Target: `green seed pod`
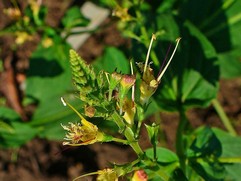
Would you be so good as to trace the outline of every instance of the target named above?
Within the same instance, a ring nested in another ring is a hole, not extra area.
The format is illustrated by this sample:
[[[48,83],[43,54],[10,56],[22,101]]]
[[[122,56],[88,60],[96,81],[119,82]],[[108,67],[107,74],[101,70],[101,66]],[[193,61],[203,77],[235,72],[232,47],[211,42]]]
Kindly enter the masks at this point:
[[[86,94],[91,92],[95,90],[96,80],[96,76],[94,71],[91,65],[87,65],[83,59],[73,50],[70,50],[70,62],[72,70],[73,77],[74,83],[79,91],[83,94]]]

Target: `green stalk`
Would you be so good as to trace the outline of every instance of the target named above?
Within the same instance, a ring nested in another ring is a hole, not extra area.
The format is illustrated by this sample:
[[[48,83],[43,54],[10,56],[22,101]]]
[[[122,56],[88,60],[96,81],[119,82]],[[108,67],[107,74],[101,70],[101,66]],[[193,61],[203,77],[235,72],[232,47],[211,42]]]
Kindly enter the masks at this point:
[[[118,126],[121,131],[124,131],[124,134],[128,141],[130,145],[139,157],[144,154],[144,153],[140,147],[138,142],[135,138],[134,134],[131,128],[126,125],[123,120],[121,116],[115,111],[112,115],[112,117]]]
[[[113,141],[124,144],[128,144],[129,142],[126,140],[121,139],[113,137],[111,141]]]
[[[119,129],[122,133],[124,131],[126,126],[119,114],[115,111],[114,112],[112,115],[112,117],[119,128]]]
[[[181,109],[180,107],[179,111],[180,117],[179,124],[177,129],[176,138],[176,151],[179,158],[180,166],[184,173],[186,172],[186,163],[185,146],[185,141],[183,136],[184,134],[185,129],[188,123],[187,116],[186,118],[185,112],[182,107]]]
[[[222,158],[218,158],[218,161],[222,163],[231,163],[229,164],[237,163],[241,163],[241,157],[226,157],[228,158],[224,157],[220,157]]]
[[[237,135],[237,134],[231,123],[221,105],[217,99],[214,99],[212,102],[212,103],[220,118],[225,127],[228,131],[231,134],[235,136]]]
[[[153,158],[156,163],[157,161],[157,144],[155,144],[157,143],[153,144]]]

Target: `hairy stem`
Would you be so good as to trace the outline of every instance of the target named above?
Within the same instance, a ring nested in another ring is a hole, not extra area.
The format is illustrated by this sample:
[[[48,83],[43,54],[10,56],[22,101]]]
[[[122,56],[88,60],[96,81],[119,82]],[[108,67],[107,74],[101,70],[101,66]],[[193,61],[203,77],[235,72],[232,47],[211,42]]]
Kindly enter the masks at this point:
[[[118,126],[120,130],[124,132],[124,134],[128,141],[130,145],[139,157],[140,156],[144,154],[142,150],[139,145],[138,141],[135,138],[135,136],[131,128],[126,126],[126,125],[123,120],[121,116],[115,111],[112,116],[112,117]]]

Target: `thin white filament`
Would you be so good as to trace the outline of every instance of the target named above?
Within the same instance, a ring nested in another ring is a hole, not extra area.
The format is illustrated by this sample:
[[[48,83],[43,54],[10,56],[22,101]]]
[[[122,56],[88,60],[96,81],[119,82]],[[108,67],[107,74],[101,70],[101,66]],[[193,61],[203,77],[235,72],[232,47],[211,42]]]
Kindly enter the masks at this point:
[[[144,75],[146,71],[149,58],[152,45],[154,39],[155,41],[156,37],[155,34],[152,34],[152,36],[148,50],[145,62],[144,70],[143,73],[144,71]]]

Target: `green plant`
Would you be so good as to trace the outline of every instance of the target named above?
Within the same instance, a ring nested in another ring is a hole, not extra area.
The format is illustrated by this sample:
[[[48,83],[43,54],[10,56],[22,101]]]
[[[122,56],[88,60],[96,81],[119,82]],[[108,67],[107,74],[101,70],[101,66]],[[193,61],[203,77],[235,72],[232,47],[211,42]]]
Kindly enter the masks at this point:
[[[144,169],[150,180],[231,180],[237,180],[240,167],[240,155],[235,146],[240,144],[240,138],[232,136],[237,134],[216,99],[220,77],[230,77],[240,75],[240,63],[238,59],[240,55],[240,44],[235,40],[239,35],[237,31],[241,24],[238,8],[240,1],[217,1],[213,4],[201,1],[164,1],[151,4],[137,0],[132,2],[123,0],[121,4],[111,1],[101,1],[115,9],[114,14],[122,20],[118,25],[124,35],[132,38],[132,49],[127,56],[131,56],[135,60],[144,59],[144,52],[148,48],[150,34],[155,32],[159,39],[150,53],[150,57],[154,63],[153,72],[160,67],[160,61],[166,54],[162,47],[168,47],[167,43],[180,36],[183,38],[180,48],[162,81],[159,87],[157,79],[153,80],[153,75],[148,81],[149,89],[144,91],[142,82],[146,82],[144,76],[136,76],[134,104],[129,104],[125,113],[122,108],[125,100],[122,93],[117,94],[117,100],[120,111],[116,112],[113,117],[110,111],[114,111],[116,107],[112,108],[105,101],[113,100],[103,96],[85,95],[97,100],[107,106],[104,110],[95,105],[90,105],[98,116],[105,114],[104,119],[115,121],[119,128],[119,132],[125,135],[127,142],[137,153],[138,159],[126,165],[113,165],[113,169],[109,169],[93,173],[94,174],[103,175],[117,173],[110,180],[134,171]],[[180,116],[176,137],[176,154],[164,148],[158,146],[158,127],[156,123],[146,126],[153,148],[142,150],[136,145],[139,137],[139,129],[144,117],[160,110],[177,111]],[[195,130],[191,127],[186,114],[187,110],[194,107],[207,107],[212,103],[230,134],[215,128],[201,127]],[[112,72],[114,67],[119,68],[113,60],[118,49],[108,48],[105,55],[96,64],[97,69]],[[143,92],[148,92],[150,96],[155,92],[154,99],[150,99],[151,103],[146,107],[141,96]],[[112,92],[113,87],[109,77],[109,88],[99,88],[104,94]],[[122,123],[127,117],[126,112],[130,113],[128,117],[136,118],[134,122]],[[223,59],[228,55],[232,57],[233,65],[227,65],[227,59]],[[122,91],[121,84],[117,81],[113,82],[120,85],[117,91]],[[225,42],[225,47],[218,43],[219,40]],[[116,73],[106,74],[116,78]],[[126,74],[126,66],[121,65]],[[227,28],[232,32],[230,36]],[[111,141],[103,139],[98,141]],[[129,99],[134,97],[129,94]],[[144,67],[139,64],[140,69]],[[208,11],[209,6],[212,11]],[[102,121],[100,125],[106,122]]]
[[[241,25],[240,10],[240,1],[230,0],[201,1],[189,0],[181,1],[169,0],[149,2],[137,0],[131,1],[122,1],[102,0],[97,3],[114,9],[113,14],[120,19],[117,25],[125,37],[131,38],[131,49],[127,49],[123,52],[113,47],[107,47],[103,55],[91,66],[87,65],[73,50],[70,54],[72,70],[76,87],[80,94],[77,99],[72,95],[73,91],[71,84],[71,70],[67,61],[70,47],[65,40],[71,33],[70,28],[77,26],[85,26],[88,21],[74,8],[69,10],[64,17],[60,28],[54,28],[47,25],[44,20],[47,12],[46,8],[33,3],[28,6],[23,16],[19,16],[18,7],[13,12],[15,21],[0,33],[17,35],[16,43],[20,44],[30,39],[35,34],[41,35],[42,40],[30,59],[30,68],[27,74],[27,81],[26,96],[23,102],[24,106],[32,103],[38,105],[30,122],[24,123],[16,112],[5,107],[0,107],[0,133],[1,147],[18,147],[36,136],[51,139],[60,139],[64,137],[64,131],[59,125],[61,121],[64,129],[71,133],[66,135],[66,144],[72,144],[77,146],[101,142],[115,141],[124,144],[130,145],[138,155],[137,159],[125,165],[119,165],[113,164],[112,168],[101,170],[91,174],[98,174],[101,181],[109,176],[109,180],[113,180],[120,176],[132,177],[134,171],[133,179],[139,177],[139,173],[152,180],[239,180],[240,164],[240,137],[231,136],[236,134],[222,107],[216,98],[219,87],[218,81],[223,77],[228,78],[239,76],[241,72],[239,30]],[[142,150],[138,142],[141,124],[148,116],[163,110],[178,112],[180,117],[176,138],[176,153],[160,146],[158,136],[161,130],[158,120],[152,124],[146,126],[149,138],[153,148]],[[196,129],[192,128],[186,115],[186,111],[194,107],[208,107],[211,103],[216,109],[229,133],[216,128],[202,127]],[[181,44],[170,66],[161,81],[155,75],[161,75],[157,72],[163,69],[161,65],[166,65],[167,45],[178,37],[182,37]],[[148,51],[153,65],[139,63],[131,73],[126,56],[136,60],[145,60],[150,38],[154,32],[158,39],[153,45],[152,51]],[[81,122],[71,124],[67,126],[67,122],[76,118],[72,109],[77,113]],[[63,95],[71,104],[63,100],[64,104],[70,106],[72,110],[61,106],[59,99]],[[123,139],[114,137],[113,129],[124,135]],[[97,117],[95,124],[91,123],[91,118],[82,117]],[[133,84],[135,85],[135,96],[131,95]],[[40,72],[38,68],[40,64],[45,69]],[[64,37],[59,36],[64,31]]]
[[[132,67],[130,75],[116,72],[109,73],[100,71],[97,75],[91,65],[87,65],[73,50],[70,50],[70,61],[72,69],[74,83],[79,93],[79,98],[84,104],[85,110],[83,114],[89,118],[96,117],[100,119],[100,125],[105,122],[114,122],[118,127],[119,133],[123,134],[125,139],[116,138],[107,133],[105,133],[97,126],[87,120],[70,104],[62,98],[63,105],[68,106],[79,116],[80,122],[61,126],[67,131],[65,139],[64,145],[77,146],[92,144],[98,142],[108,142],[113,141],[129,145],[133,148],[138,157],[136,160],[124,165],[113,164],[113,168],[101,170],[87,175],[98,174],[97,180],[114,180],[121,176],[125,176],[134,171],[145,170],[150,180],[173,180],[179,179],[186,180],[192,178],[200,178],[217,180],[229,178],[229,166],[235,164],[240,164],[241,160],[237,152],[230,155],[226,155],[223,145],[223,139],[235,139],[224,132],[206,127],[200,128],[190,133],[186,134],[187,131],[186,126],[188,123],[184,110],[180,110],[180,124],[177,133],[177,139],[176,144],[177,154],[158,146],[158,136],[159,128],[158,124],[146,125],[148,135],[153,148],[143,151],[139,145],[140,132],[139,130],[143,122],[146,109],[147,109],[150,97],[155,93],[165,71],[174,55],[180,39],[178,39],[175,49],[156,79],[152,68],[148,62],[150,51],[149,47],[145,64],[141,63],[137,64],[142,75],[135,75]],[[86,176],[86,174],[75,179],[76,180]],[[153,35],[150,45],[150,47],[155,36]],[[241,142],[240,137],[236,141]],[[221,133],[219,138],[217,133]]]

